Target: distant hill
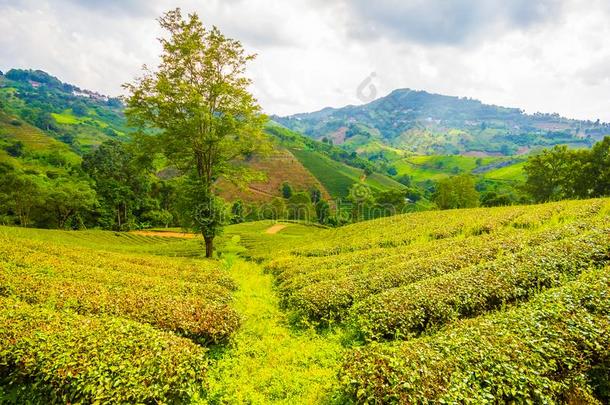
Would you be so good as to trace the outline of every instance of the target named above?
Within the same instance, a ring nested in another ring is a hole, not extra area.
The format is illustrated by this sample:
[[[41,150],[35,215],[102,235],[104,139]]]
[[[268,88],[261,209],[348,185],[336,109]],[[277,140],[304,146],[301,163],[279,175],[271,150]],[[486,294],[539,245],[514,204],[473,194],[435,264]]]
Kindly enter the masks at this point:
[[[304,167],[318,179],[332,197],[339,198],[348,196],[350,187],[357,183],[364,183],[374,192],[380,192],[390,189],[401,189],[405,187],[385,174],[381,173],[379,167],[354,153],[350,153],[343,149],[325,142],[319,142],[306,137],[272,122],[267,128],[267,132],[275,139],[279,146],[286,149],[297,158]]]
[[[109,138],[120,139],[128,139],[128,130],[123,113],[123,105],[119,99],[106,96],[65,83],[43,71],[12,69],[0,78],[0,110],[43,131],[48,135],[68,145],[77,152],[81,153]]]
[[[131,129],[127,125],[120,99],[106,96],[62,82],[57,78],[43,71],[14,69],[0,76],[0,161],[41,173],[51,173],[71,164],[79,164],[81,155],[108,139],[128,140]],[[251,202],[266,202],[281,194],[280,189],[282,183],[288,182],[297,190],[308,190],[314,187],[319,188],[325,198],[335,198],[346,197],[351,186],[362,181],[377,192],[393,188],[403,188],[401,184],[382,174],[383,167],[336,146],[316,141],[271,122],[266,131],[276,145],[269,159],[253,158],[247,163],[266,175],[266,180],[252,183],[245,189],[240,189],[226,182],[219,182],[223,197],[229,200],[241,199]]]
[[[53,138],[43,131],[15,117],[0,111],[0,163],[6,163],[25,170],[40,172],[52,176],[66,171],[70,165],[76,165],[80,163],[80,157],[67,145]]]
[[[477,100],[433,94],[423,91],[400,89],[367,104],[340,108],[326,108],[317,112],[298,114],[286,117],[272,117],[280,124],[318,140],[326,139],[351,151],[355,151],[366,158],[382,154],[393,160],[403,153],[438,155],[456,154],[479,157],[524,154],[534,149],[560,144],[567,144],[574,147],[588,147],[610,133],[610,125],[605,123],[567,119],[555,114],[526,114],[520,109],[484,104]]]

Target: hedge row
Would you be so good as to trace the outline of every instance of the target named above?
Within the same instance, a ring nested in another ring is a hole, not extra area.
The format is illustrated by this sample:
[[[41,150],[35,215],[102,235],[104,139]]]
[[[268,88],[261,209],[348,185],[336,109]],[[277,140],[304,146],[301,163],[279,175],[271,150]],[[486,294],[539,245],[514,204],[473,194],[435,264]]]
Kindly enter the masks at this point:
[[[203,392],[207,365],[206,350],[187,339],[177,337],[170,333],[162,332],[148,326],[118,318],[102,317],[86,317],[67,311],[57,311],[31,305],[9,298],[0,298],[0,402],[17,404],[30,403],[183,403]]]
[[[278,289],[284,306],[294,310],[298,318],[323,324],[343,320],[351,306],[371,295],[429,278],[451,273],[484,261],[494,260],[496,256],[515,253],[529,246],[534,246],[576,235],[593,226],[598,221],[590,218],[589,222],[568,223],[544,227],[539,230],[505,229],[497,232],[464,238],[455,238],[415,245],[421,248],[415,251],[404,249],[406,254],[391,254],[386,257],[337,268],[323,269],[299,275],[278,283]]]
[[[341,386],[346,402],[389,404],[478,403],[608,403],[610,396],[608,373],[610,366],[610,267],[602,270],[585,272],[578,280],[539,295],[527,304],[504,312],[461,322],[434,335],[396,344],[374,344],[353,351],[346,357],[340,373]]]
[[[358,223],[342,228],[323,232],[313,241],[305,242],[291,250],[292,255],[298,257],[316,257],[337,255],[376,248],[387,248],[405,246],[418,241],[431,241],[460,236],[477,235],[494,232],[504,227],[509,227],[533,229],[552,221],[560,221],[591,216],[607,205],[607,201],[600,199],[581,201],[565,201],[532,206],[518,206],[487,208],[462,209],[457,216],[455,210],[422,212],[396,216]]]
[[[383,292],[359,302],[350,311],[350,324],[366,340],[410,337],[460,318],[474,316],[516,301],[527,299],[541,289],[558,286],[567,279],[573,278],[588,267],[601,265],[608,260],[610,251],[610,227],[589,231],[583,235],[545,244],[516,253],[504,255],[497,259],[469,268]]]
[[[351,306],[366,297],[389,289],[408,284],[427,278],[452,272],[485,260],[493,259],[499,252],[512,251],[519,248],[520,240],[513,235],[502,238],[494,234],[495,238],[472,238],[456,241],[446,250],[442,250],[436,255],[415,255],[410,259],[396,259],[392,257],[380,262],[374,262],[362,267],[359,272],[327,280],[318,281],[320,272],[313,273],[313,277],[304,276],[297,279],[298,283],[284,283],[279,285],[279,289],[286,297],[287,306],[296,311],[300,316],[312,321],[329,322],[342,320]],[[336,274],[337,270],[328,272]]]
[[[59,309],[70,309],[82,314],[97,314],[118,316],[153,325],[158,328],[196,339],[201,343],[225,341],[239,327],[239,317],[236,311],[230,307],[232,282],[228,282],[226,274],[216,266],[198,269],[194,267],[187,271],[170,266],[154,268],[154,264],[165,264],[150,258],[136,263],[129,260],[105,267],[109,255],[114,260],[120,260],[124,255],[112,255],[88,249],[59,247],[50,243],[43,243],[6,238],[0,248],[0,295],[12,296],[33,304],[44,304]],[[190,273],[198,271],[202,274],[194,276]]]
[[[71,267],[84,266],[87,273],[96,269],[112,275],[110,278],[121,275],[145,276],[192,283],[197,283],[202,285],[215,284],[230,290],[236,290],[236,285],[226,272],[221,270],[218,263],[212,261],[156,256],[143,254],[109,252],[93,248],[66,246],[50,241],[38,241],[16,236],[12,232],[13,228],[5,228],[0,230],[0,262],[16,262],[26,264],[36,264],[43,263],[50,267],[62,266],[69,262]],[[61,268],[63,272],[70,270]]]

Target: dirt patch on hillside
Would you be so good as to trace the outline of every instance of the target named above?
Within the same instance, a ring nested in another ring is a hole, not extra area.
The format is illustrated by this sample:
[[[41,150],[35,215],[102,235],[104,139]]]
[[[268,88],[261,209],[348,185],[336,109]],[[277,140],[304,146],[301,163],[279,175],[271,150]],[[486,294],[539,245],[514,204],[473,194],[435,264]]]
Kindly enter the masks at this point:
[[[287,227],[287,225],[281,224],[276,224],[272,226],[265,231],[266,234],[275,234],[279,232]]]
[[[190,233],[175,232],[169,231],[132,231],[131,233],[140,235],[145,236],[153,236],[166,237],[175,238],[192,239],[197,237],[198,235]]]

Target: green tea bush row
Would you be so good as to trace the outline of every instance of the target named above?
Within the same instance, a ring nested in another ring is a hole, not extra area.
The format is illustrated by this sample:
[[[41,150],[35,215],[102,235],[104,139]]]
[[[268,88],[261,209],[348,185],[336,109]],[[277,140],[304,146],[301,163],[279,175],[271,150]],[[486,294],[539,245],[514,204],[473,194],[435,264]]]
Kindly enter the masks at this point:
[[[191,277],[190,273],[169,266],[150,269],[147,265],[164,264],[155,260],[135,263],[128,261],[106,268],[107,258],[105,253],[88,249],[64,248],[48,243],[29,243],[23,240],[6,238],[0,249],[0,295],[12,296],[34,304],[46,304],[58,309],[70,309],[82,314],[100,314],[118,316],[153,325],[158,328],[196,339],[202,343],[225,341],[238,328],[240,320],[236,311],[230,306],[232,285],[226,281],[227,276],[217,267],[197,270],[203,275]]]
[[[292,249],[293,256],[314,257],[336,255],[365,249],[398,247],[408,245],[417,241],[433,241],[463,235],[477,235],[494,232],[502,227],[513,226],[519,228],[533,228],[559,217],[570,217],[584,207],[598,207],[607,203],[602,200],[589,200],[552,203],[534,206],[517,206],[439,211],[429,211],[395,216],[359,223],[342,228],[321,232],[316,240]]]
[[[610,268],[585,272],[578,280],[540,294],[527,304],[499,313],[460,322],[433,335],[399,343],[387,344],[372,344],[348,353],[340,373],[341,387],[345,402],[388,404],[487,403],[606,403],[610,399],[607,370],[610,366]]]
[[[13,271],[6,265],[0,263],[0,268],[4,272],[0,276],[2,295],[15,297],[33,304],[45,304],[57,309],[69,309],[82,314],[99,314],[117,316],[152,325],[158,328],[196,339],[202,343],[225,341],[238,328],[240,321],[238,314],[228,304],[218,303],[196,297],[181,297],[172,295],[172,291],[152,291],[140,290],[126,286],[110,286],[97,282],[55,278]]]
[[[82,247],[66,246],[53,242],[36,241],[22,237],[15,237],[13,228],[0,228],[0,261],[8,261],[26,263],[43,263],[51,267],[55,264],[62,264],[71,263],[75,265],[84,265],[91,269],[97,268],[103,271],[114,271],[125,274],[131,274],[139,276],[164,277],[170,279],[177,279],[187,282],[206,284],[216,284],[235,291],[236,285],[226,272],[221,270],[218,263],[212,261],[162,257],[129,253],[130,254],[112,252]]]
[[[591,200],[565,201],[529,206],[517,206],[439,211],[429,211],[400,215],[363,222],[336,229],[321,231],[311,240],[300,241],[290,249],[282,245],[283,256],[303,257],[307,258],[332,256],[378,248],[403,247],[419,241],[431,241],[460,236],[477,235],[494,232],[504,227],[533,229],[549,222],[576,219],[594,215],[609,205],[607,198]]]
[[[33,403],[184,403],[204,390],[207,362],[206,349],[186,339],[125,319],[105,317],[86,317],[67,311],[56,311],[7,298],[0,298],[0,402],[18,404]]]
[[[577,276],[580,272],[593,265],[602,265],[608,258],[610,247],[610,227],[591,231],[581,236],[548,243],[513,254],[504,255],[497,259],[469,268],[386,291],[359,302],[351,310],[350,323],[356,331],[366,339],[402,338],[409,337],[458,319],[477,315],[515,301],[527,299],[541,289],[558,286],[567,279]]]
[[[439,240],[428,238],[426,229],[420,229],[421,233],[411,227],[402,228],[395,224],[385,230],[385,234],[390,234],[400,238],[406,233],[414,240],[411,244],[394,247],[383,247],[375,246],[328,256],[284,256],[266,263],[266,269],[274,275],[280,284],[302,275],[334,269],[343,269],[339,272],[330,272],[342,276],[346,271],[356,272],[365,267],[375,266],[377,260],[382,265],[394,257],[394,261],[413,259],[418,256],[426,256],[437,253],[448,248],[454,248],[455,239],[474,237],[487,234],[493,235],[510,231],[516,220],[527,216],[527,222],[536,223],[537,227],[543,227],[552,220],[556,219],[552,225],[592,218],[604,204],[609,205],[606,200],[592,200],[588,201],[564,202],[528,207],[504,207],[499,213],[497,209],[477,210],[479,224],[491,223],[496,225],[483,225],[484,231],[477,226],[472,226],[473,232]],[[369,233],[380,226],[376,220],[331,231],[343,239],[341,245],[357,245],[362,240],[369,239]],[[429,214],[427,225],[434,228],[445,225],[445,217],[439,218]],[[407,214],[403,220],[397,220],[398,225],[411,217],[429,213]],[[321,238],[332,246],[332,235],[324,234]],[[358,226],[364,235],[355,236],[352,228]],[[458,215],[452,216],[460,218],[473,210],[464,210]],[[558,218],[552,216],[562,212]],[[434,213],[441,217],[442,213]],[[525,228],[520,225],[515,228]],[[331,275],[323,275],[337,278]]]
[[[594,225],[595,221],[591,223],[584,222],[561,224],[536,230],[506,229],[497,232],[464,238],[455,238],[423,244],[419,252],[410,252],[405,255],[398,254],[357,264],[352,266],[321,270],[300,275],[279,283],[278,288],[284,306],[294,310],[298,318],[304,318],[309,321],[325,323],[343,320],[348,309],[355,303],[371,295],[429,278],[454,272],[481,262],[495,259],[497,255],[504,255],[517,252],[525,248],[579,234]],[[438,250],[433,248],[438,245]]]
[[[341,277],[321,281],[305,276],[300,278],[298,288],[287,289],[285,284],[279,284],[280,291],[287,295],[287,306],[296,311],[301,316],[313,321],[329,322],[341,320],[354,303],[376,293],[431,277],[452,272],[485,260],[493,259],[500,252],[513,251],[519,248],[519,240],[513,237],[501,238],[492,238],[464,239],[455,241],[452,248],[439,252],[437,256],[418,257],[408,260],[399,260],[389,257],[387,261],[375,262],[368,265],[360,272]],[[331,274],[337,274],[336,268]],[[320,272],[312,274],[316,277]]]

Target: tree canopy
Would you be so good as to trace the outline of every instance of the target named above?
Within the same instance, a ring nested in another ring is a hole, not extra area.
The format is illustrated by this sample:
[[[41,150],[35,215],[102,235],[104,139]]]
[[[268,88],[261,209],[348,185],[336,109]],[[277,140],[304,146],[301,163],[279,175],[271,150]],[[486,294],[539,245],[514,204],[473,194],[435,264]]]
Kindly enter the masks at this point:
[[[202,190],[203,196],[197,191],[197,207],[191,207],[192,217],[199,222],[201,232],[206,240],[206,256],[212,255],[214,237],[222,226],[222,221],[210,220],[218,216],[210,211],[219,207],[213,188],[214,184],[221,177],[239,184],[244,184],[257,175],[240,163],[256,153],[265,153],[268,143],[262,128],[267,119],[248,89],[252,81],[245,76],[245,65],[254,59],[255,55],[246,54],[240,42],[226,37],[215,27],[206,29],[197,14],[190,14],[184,19],[179,8],[164,14],[159,20],[160,25],[170,35],[160,39],[163,51],[158,69],[154,72],[145,67],[143,76],[125,87],[129,92],[126,111],[129,122],[144,131],[151,133],[153,142],[173,166],[191,178],[191,183]],[[203,219],[201,213],[209,213],[210,221]]]

